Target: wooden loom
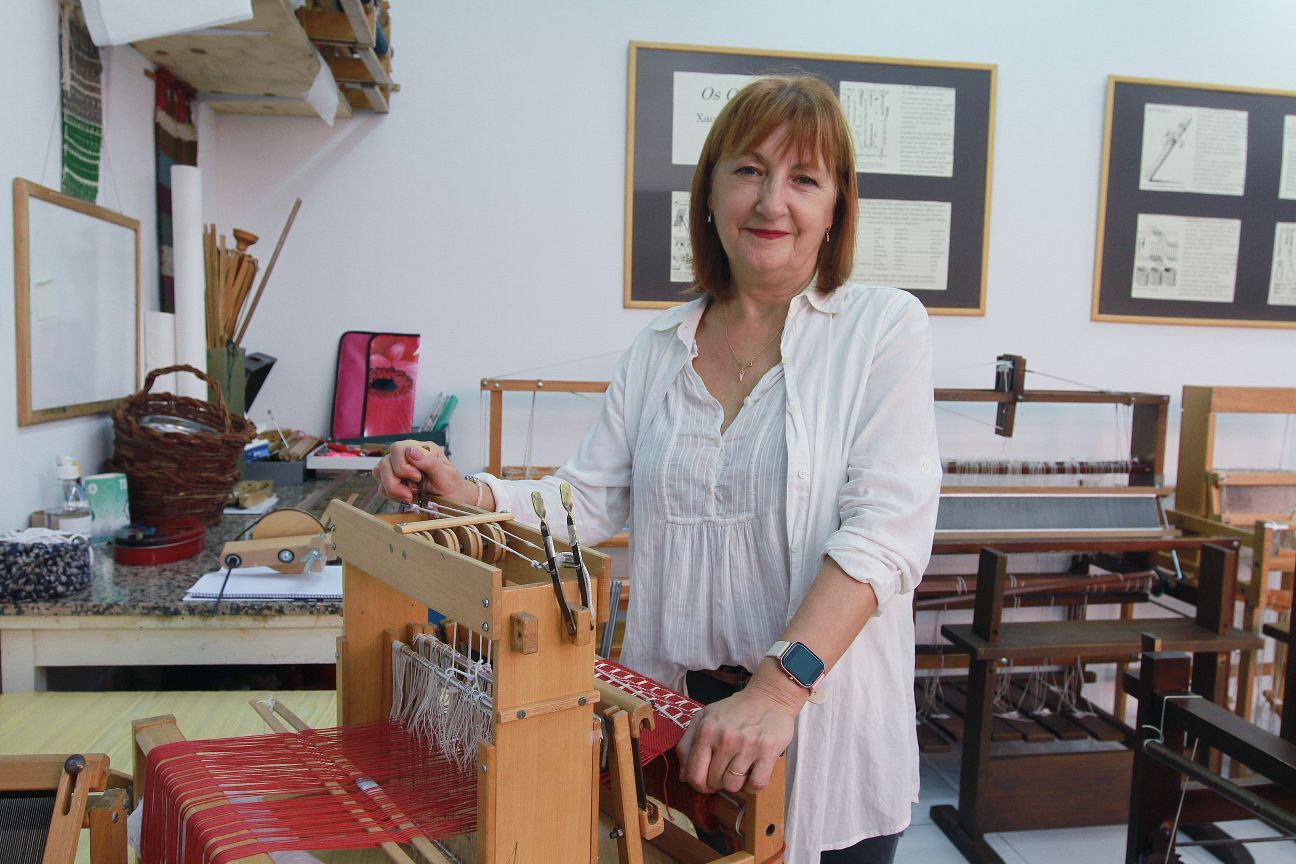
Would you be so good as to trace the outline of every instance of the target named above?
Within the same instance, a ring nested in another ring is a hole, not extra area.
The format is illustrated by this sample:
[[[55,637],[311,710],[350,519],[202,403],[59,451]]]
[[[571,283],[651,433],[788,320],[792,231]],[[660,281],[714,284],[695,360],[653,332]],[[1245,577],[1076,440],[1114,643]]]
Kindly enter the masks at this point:
[[[82,828],[89,828],[90,864],[126,864],[126,825],[128,794],[125,775],[110,770],[107,754],[73,755],[0,756],[0,833],[0,848],[6,861],[39,862],[43,864],[74,864]],[[47,824],[47,830],[41,830],[37,823]]]
[[[1136,654],[1141,633],[1151,629],[1225,674],[1201,677],[1212,699],[1225,700],[1229,651],[1255,644],[1228,626],[1236,562],[1235,541],[1180,537],[1167,526],[1162,500],[1170,491],[1163,483],[1168,396],[1142,393],[1033,390],[1024,387],[1025,360],[1005,354],[991,390],[937,390],[937,401],[996,403],[996,435],[1011,436],[1019,404],[1129,405],[1131,413],[1128,459],[1050,461],[1000,465],[987,460],[947,460],[931,566],[918,590],[914,612],[972,609],[972,622],[937,626],[950,645],[919,646],[919,670],[934,670],[916,682],[921,738],[928,750],[962,741],[958,807],[933,807],[932,818],[968,860],[985,864],[1002,860],[983,839],[989,832],[1121,823],[1126,819],[1127,798],[1118,791],[1129,780],[1131,752],[1118,746],[1131,740],[1121,691],[1111,712],[1080,698],[1088,664],[1115,664],[1119,672]],[[1177,572],[1159,567],[1157,556],[1205,550],[1209,562],[1204,583],[1192,594],[1181,591]],[[1135,619],[1138,605],[1163,589],[1196,606],[1196,618]],[[1008,621],[1013,606],[1058,607],[1057,621]],[[1105,603],[1119,606],[1119,620],[1087,620],[1089,607]],[[968,665],[967,679],[942,679],[943,669]],[[1092,742],[1092,749],[1048,748],[1055,741]],[[1027,748],[1009,753],[1000,749],[1010,741]],[[1040,671],[1069,663],[1067,672]],[[971,568],[962,559],[979,554]]]
[[[1009,606],[1062,608],[1068,620],[1081,620],[1090,604],[1120,604],[1122,619],[1132,618],[1136,602],[1146,600],[1150,590],[1159,590],[1165,577],[1149,564],[1135,541],[1168,536],[1162,501],[1171,490],[1163,485],[1168,396],[1135,392],[1032,389],[1026,386],[1026,360],[1018,355],[998,356],[993,386],[988,389],[937,388],[937,403],[988,403],[996,405],[994,433],[1011,438],[1016,429],[1018,408],[1027,405],[1121,405],[1131,408],[1128,455],[1119,459],[1008,461],[946,458],[931,564],[917,590],[914,612],[973,609],[978,588],[977,552],[989,544],[1011,556],[1011,585],[1004,588]],[[967,691],[961,681],[941,682],[922,676],[917,682],[920,711],[919,740],[924,750],[938,751],[963,738],[964,710],[944,711],[967,700]],[[968,666],[967,656],[942,644],[918,645],[917,669],[930,677]],[[1027,719],[1014,737],[1032,742],[1054,740],[1059,731]],[[1090,730],[1093,737],[1103,740],[1120,734],[1106,728]],[[1102,572],[1097,578],[1074,578],[1094,566]],[[1014,679],[1012,689],[1030,688],[1033,682]],[[1123,713],[1123,699],[1118,697],[1114,714]],[[1009,732],[1000,728],[998,738],[1008,741]],[[1080,735],[1071,727],[1061,737]],[[1088,710],[1082,698],[1075,707]],[[1073,548],[1083,538],[1083,549]]]
[[[1213,534],[1236,537],[1251,550],[1250,578],[1238,582],[1244,607],[1243,628],[1258,634],[1266,611],[1274,612],[1280,624],[1290,622],[1293,584],[1296,573],[1296,471],[1230,470],[1216,464],[1216,426],[1220,414],[1296,414],[1296,388],[1224,387],[1184,386],[1175,508],[1167,513],[1173,524],[1186,531],[1202,535]],[[1257,654],[1244,654],[1239,665],[1236,712],[1245,719],[1252,716],[1257,677],[1268,676],[1273,685],[1261,695],[1281,715],[1284,689],[1282,670],[1286,650],[1280,642],[1275,648],[1273,664],[1262,664]],[[1274,573],[1279,575],[1278,588],[1272,587],[1271,580]]]
[[[435,544],[419,534],[402,532],[429,527],[420,515],[372,516],[337,500],[326,510],[325,521],[344,565],[343,635],[338,644],[338,721],[343,728],[385,720],[392,700],[392,644],[403,631],[426,630],[426,610],[434,607],[459,623],[459,629],[490,648],[494,680],[490,743],[479,744],[476,759],[476,840],[473,860],[480,864],[598,861],[600,798],[618,836],[617,859],[628,864],[644,861],[647,839],[677,861],[752,864],[781,860],[783,810],[781,762],[769,789],[760,794],[717,803],[716,814],[741,835],[742,851],[721,857],[672,823],[663,824],[637,797],[633,766],[626,762],[630,741],[647,720],[645,705],[626,695],[595,688],[593,626],[589,609],[578,604],[576,579],[563,579],[562,589],[577,618],[574,636],[567,630],[547,574],[528,565],[540,557],[524,543],[508,542],[513,552],[492,565]],[[180,737],[172,723],[141,720],[136,735],[141,758],[158,745]],[[595,706],[609,721],[613,788],[599,792],[601,727]],[[607,614],[605,558],[586,550],[586,563],[603,599],[596,606]],[[520,523],[501,522],[511,535],[538,543],[540,535]],[[440,848],[419,849],[432,862],[454,861]],[[481,514],[481,523],[508,517],[504,514]]]
[[[1122,685],[1139,700],[1138,741],[1133,768],[1125,861],[1129,864],[1163,864],[1179,860],[1174,847],[1198,843],[1178,843],[1178,829],[1186,822],[1214,822],[1258,817],[1290,839],[1296,834],[1296,720],[1285,714],[1279,736],[1265,731],[1198,695],[1197,676],[1211,671],[1190,662],[1186,655],[1172,653],[1157,638],[1145,635],[1139,675],[1125,674]],[[1226,843],[1232,838],[1220,831],[1200,839],[1216,845],[1210,851],[1225,861],[1252,861],[1245,852],[1236,852],[1246,839]],[[1254,776],[1235,782],[1224,778],[1217,770],[1221,755],[1250,769]],[[1287,628],[1265,624],[1264,633],[1291,647],[1296,640]],[[1289,664],[1285,672],[1289,689],[1296,685],[1296,669]]]

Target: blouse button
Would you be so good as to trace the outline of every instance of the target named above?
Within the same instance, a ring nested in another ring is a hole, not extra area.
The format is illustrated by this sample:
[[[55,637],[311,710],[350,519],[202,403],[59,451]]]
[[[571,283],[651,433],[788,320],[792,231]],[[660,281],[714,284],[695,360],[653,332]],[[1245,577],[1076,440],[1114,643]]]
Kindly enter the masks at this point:
[[[808,478],[808,471],[804,469],[799,471],[797,476],[801,479],[804,480]]]
[[[793,541],[789,547],[791,552],[799,552],[800,546],[799,542]]]
[[[789,403],[787,406],[787,413],[792,414],[796,414],[797,408],[795,404]]]

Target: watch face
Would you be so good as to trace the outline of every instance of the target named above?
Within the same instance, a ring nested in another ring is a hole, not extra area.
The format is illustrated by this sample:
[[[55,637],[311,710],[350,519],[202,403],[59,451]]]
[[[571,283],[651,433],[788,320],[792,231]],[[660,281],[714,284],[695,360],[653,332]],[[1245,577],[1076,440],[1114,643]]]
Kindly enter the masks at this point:
[[[813,687],[823,673],[824,665],[821,659],[802,643],[797,642],[791,644],[782,656],[780,661],[784,669],[801,684],[808,688]]]

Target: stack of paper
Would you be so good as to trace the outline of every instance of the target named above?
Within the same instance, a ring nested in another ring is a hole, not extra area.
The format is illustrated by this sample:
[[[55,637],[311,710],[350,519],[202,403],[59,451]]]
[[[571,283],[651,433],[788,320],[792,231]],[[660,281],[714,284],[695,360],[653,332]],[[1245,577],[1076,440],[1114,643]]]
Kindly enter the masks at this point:
[[[219,598],[226,601],[273,601],[342,600],[342,565],[326,566],[321,574],[298,573],[284,574],[267,567],[237,568],[231,571],[227,581],[225,569],[205,574],[188,590],[183,599],[188,602],[210,602]]]

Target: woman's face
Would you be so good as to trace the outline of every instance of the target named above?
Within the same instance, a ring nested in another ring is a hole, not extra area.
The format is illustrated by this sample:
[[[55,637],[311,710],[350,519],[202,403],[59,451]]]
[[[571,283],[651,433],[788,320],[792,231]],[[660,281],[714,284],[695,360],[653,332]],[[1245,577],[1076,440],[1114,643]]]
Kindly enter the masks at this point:
[[[803,154],[783,146],[788,131],[782,126],[750,151],[721,158],[714,170],[709,203],[715,227],[729,261],[735,289],[760,286],[798,290],[807,283],[816,267],[819,250],[831,225],[837,194],[834,179],[818,155],[806,162]]]

